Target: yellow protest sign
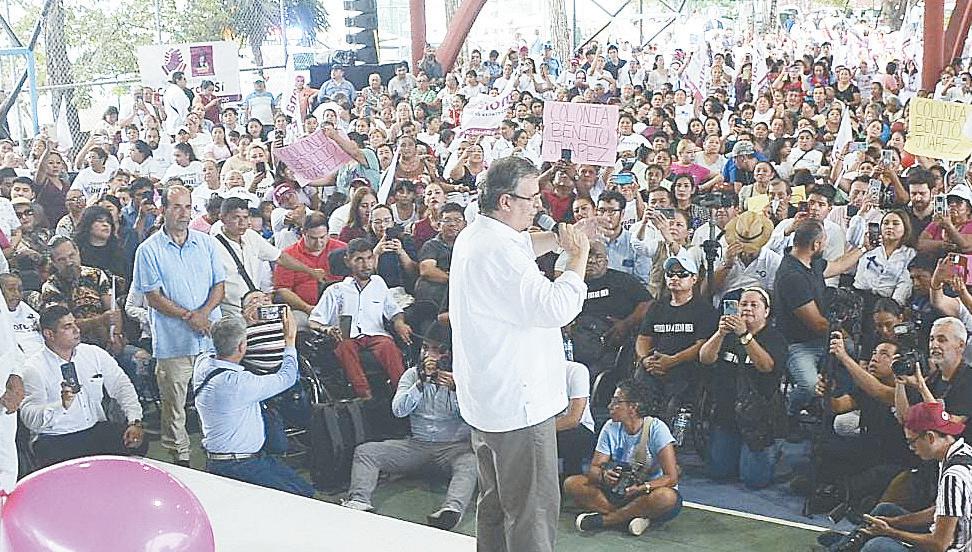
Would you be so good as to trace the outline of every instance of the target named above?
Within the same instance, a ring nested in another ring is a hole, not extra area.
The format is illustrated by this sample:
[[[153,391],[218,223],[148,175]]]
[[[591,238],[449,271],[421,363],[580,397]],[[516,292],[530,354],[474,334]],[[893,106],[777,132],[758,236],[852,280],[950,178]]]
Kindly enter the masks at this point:
[[[915,97],[910,102],[909,126],[905,150],[911,154],[952,161],[965,160],[972,152],[972,139],[965,131],[972,114],[972,105]]]
[[[795,205],[802,201],[806,201],[807,199],[806,187],[803,185],[798,186],[791,187],[791,196],[790,203]]]
[[[746,205],[746,211],[751,211],[759,213],[762,213],[763,209],[771,202],[767,194],[756,194],[747,199],[745,203]]]

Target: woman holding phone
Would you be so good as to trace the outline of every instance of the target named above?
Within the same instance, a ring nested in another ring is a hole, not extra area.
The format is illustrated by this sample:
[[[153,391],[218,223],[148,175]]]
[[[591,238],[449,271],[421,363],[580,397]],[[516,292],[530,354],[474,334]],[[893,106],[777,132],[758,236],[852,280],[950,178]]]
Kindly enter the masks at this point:
[[[859,259],[854,281],[854,287],[859,290],[866,291],[878,296],[891,298],[903,305],[908,301],[912,290],[912,281],[907,266],[916,255],[916,251],[910,246],[912,237],[911,218],[902,210],[893,210],[886,213],[879,223],[871,223],[865,237],[865,247],[867,251]]]

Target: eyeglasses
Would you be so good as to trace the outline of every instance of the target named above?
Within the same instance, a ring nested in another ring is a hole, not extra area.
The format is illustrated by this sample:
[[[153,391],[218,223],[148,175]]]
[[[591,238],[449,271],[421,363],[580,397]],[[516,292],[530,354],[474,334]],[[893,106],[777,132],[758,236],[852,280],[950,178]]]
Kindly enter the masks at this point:
[[[522,196],[515,193],[509,193],[512,197],[526,201],[535,202],[539,200],[541,196],[540,191],[532,196],[526,197],[528,196]]]
[[[447,225],[459,225],[463,223],[464,221],[460,219],[442,219],[440,224]]]
[[[621,212],[621,209],[613,209],[600,207],[596,209],[596,213],[601,215],[605,214],[609,214]]]
[[[687,278],[693,275],[693,274],[687,271],[681,270],[683,271],[668,271],[665,273],[666,277],[679,278],[679,279],[683,278]]]
[[[384,225],[389,225],[394,224],[394,219],[390,217],[386,218],[381,218],[373,219],[374,224],[375,223],[381,223]]]
[[[19,217],[34,215],[34,210],[30,209],[26,209],[28,210],[24,210],[16,211],[16,215]]]
[[[625,400],[623,400],[615,398],[613,398],[609,401],[608,405],[609,407],[614,406],[615,406],[626,403],[633,403],[637,401]]]
[[[910,439],[906,439],[907,446],[910,448],[913,448],[916,442],[922,437],[923,433],[921,433]]]

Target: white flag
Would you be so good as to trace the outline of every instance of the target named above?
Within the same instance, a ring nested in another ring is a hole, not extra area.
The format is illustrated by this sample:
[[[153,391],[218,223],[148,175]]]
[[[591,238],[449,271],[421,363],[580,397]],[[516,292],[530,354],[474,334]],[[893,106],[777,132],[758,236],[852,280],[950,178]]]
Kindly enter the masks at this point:
[[[832,163],[836,163],[838,154],[843,152],[844,147],[853,140],[850,116],[850,107],[845,107],[843,111],[842,117],[838,131],[836,135],[832,151]]]
[[[60,152],[65,153],[73,149],[75,144],[68,123],[66,109],[67,99],[62,97],[58,111],[55,129],[55,139]]]
[[[395,179],[395,175],[399,158],[399,151],[397,148],[388,168],[382,176],[377,193],[378,200],[380,204],[385,204],[394,186]]]

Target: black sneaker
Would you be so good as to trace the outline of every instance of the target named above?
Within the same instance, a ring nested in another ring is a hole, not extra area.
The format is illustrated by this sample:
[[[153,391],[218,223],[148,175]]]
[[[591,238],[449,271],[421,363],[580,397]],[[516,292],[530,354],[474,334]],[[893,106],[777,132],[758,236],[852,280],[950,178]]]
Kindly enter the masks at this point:
[[[461,512],[450,508],[444,507],[426,517],[427,518],[428,524],[433,527],[445,530],[451,530],[457,526],[461,518]]]
[[[191,468],[190,461],[188,460],[176,460],[174,463],[179,466],[187,468]]]
[[[579,514],[575,520],[575,525],[579,531],[586,532],[602,528],[603,526],[603,517],[601,514],[593,512]]]

